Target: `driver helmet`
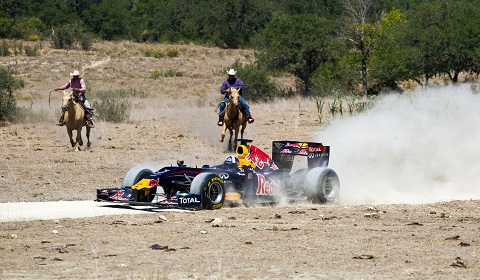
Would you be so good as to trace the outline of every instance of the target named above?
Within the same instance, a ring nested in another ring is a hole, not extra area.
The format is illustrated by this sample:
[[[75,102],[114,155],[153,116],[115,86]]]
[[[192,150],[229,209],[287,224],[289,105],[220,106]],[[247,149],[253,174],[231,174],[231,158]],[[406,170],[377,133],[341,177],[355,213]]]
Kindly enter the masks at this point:
[[[228,168],[238,167],[239,160],[237,156],[229,155],[231,156],[227,156],[224,161],[224,166]]]

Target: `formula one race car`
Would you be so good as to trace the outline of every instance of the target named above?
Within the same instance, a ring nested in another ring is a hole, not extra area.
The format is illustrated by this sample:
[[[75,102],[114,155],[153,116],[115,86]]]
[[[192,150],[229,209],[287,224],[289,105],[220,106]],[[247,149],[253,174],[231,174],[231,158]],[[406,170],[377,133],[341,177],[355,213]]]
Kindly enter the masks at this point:
[[[161,208],[218,209],[225,205],[233,204],[276,203],[283,201],[293,202],[298,201],[308,201],[316,203],[333,203],[338,199],[340,188],[339,178],[334,170],[328,168],[330,148],[319,143],[294,141],[273,141],[272,158],[257,147],[249,144],[253,140],[243,139],[237,139],[240,143],[236,148],[236,155],[227,157],[222,164],[212,166],[206,165],[199,167],[187,167],[182,160],[177,161],[177,166],[166,166],[155,172],[147,168],[139,166],[131,168],[123,178],[121,188],[111,188],[97,189],[97,201],[121,202],[133,205],[147,205]],[[306,157],[306,166],[291,173],[294,160],[299,157]]]

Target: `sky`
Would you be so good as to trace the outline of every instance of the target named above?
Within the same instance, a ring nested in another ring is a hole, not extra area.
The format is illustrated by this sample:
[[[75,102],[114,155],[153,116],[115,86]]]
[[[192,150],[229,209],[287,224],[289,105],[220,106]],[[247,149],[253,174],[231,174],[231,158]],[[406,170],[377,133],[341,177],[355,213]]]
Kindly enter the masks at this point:
[[[341,182],[340,202],[344,204],[369,204],[401,203],[414,204],[456,200],[480,199],[480,94],[474,94],[468,84],[461,86],[448,86],[425,89],[419,89],[401,94],[382,94],[375,106],[362,114],[337,118],[330,123],[327,128],[316,132],[315,140],[331,146],[330,167],[336,171]]]

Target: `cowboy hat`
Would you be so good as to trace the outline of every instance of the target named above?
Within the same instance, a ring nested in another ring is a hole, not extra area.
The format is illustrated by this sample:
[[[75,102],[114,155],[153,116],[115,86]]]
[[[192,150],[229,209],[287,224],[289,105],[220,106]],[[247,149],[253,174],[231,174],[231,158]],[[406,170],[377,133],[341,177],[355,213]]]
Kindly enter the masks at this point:
[[[70,73],[70,76],[79,76],[80,74],[78,70],[74,70],[73,73]]]
[[[232,69],[228,70],[227,74],[230,75],[234,76],[235,74],[236,76],[237,71],[233,70],[235,69]]]

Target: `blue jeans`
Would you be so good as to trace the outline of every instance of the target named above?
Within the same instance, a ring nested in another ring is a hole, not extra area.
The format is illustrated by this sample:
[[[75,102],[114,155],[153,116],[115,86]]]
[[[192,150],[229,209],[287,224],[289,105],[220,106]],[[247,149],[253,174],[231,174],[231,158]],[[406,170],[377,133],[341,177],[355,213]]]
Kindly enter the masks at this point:
[[[242,96],[240,94],[239,96],[239,100],[242,106],[245,110],[247,114],[247,115],[251,115],[248,104],[246,102]],[[230,98],[226,97],[224,98],[224,102],[220,103],[220,109],[219,107],[220,112],[223,112],[225,109],[226,104]]]

